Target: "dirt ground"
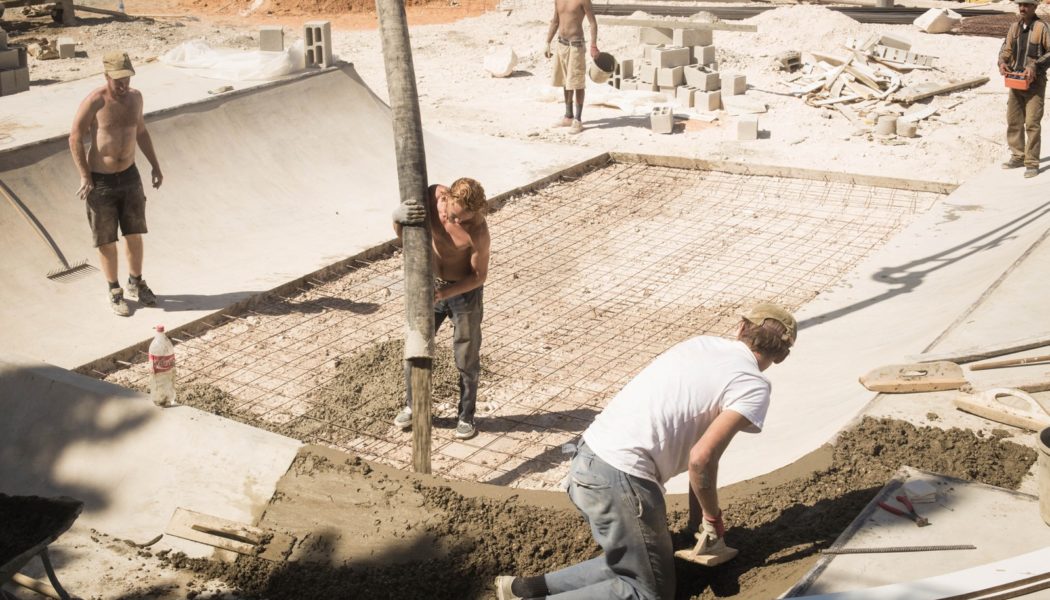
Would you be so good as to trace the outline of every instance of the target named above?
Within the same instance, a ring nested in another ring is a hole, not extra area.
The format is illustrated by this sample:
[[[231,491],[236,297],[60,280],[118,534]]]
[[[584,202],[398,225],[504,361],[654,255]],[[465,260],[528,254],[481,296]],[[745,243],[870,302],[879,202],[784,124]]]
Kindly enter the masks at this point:
[[[417,477],[321,447],[308,447],[299,455],[271,502],[259,525],[293,531],[302,539],[290,562],[278,564],[243,556],[232,563],[168,556],[161,558],[169,567],[190,571],[205,579],[223,581],[244,597],[277,599],[310,597],[492,599],[491,581],[498,574],[539,574],[594,557],[598,551],[584,522],[563,494],[505,489]],[[821,467],[781,482],[751,481],[729,487],[722,492],[730,530],[726,540],[742,552],[734,561],[713,570],[679,562],[677,598],[714,598],[767,599],[781,593],[806,572],[902,464],[1014,490],[1037,458],[1033,450],[1001,439],[1004,434],[981,436],[967,430],[918,427],[900,421],[864,419],[811,461]],[[684,497],[672,496],[669,502],[669,522],[678,546],[689,545]]]

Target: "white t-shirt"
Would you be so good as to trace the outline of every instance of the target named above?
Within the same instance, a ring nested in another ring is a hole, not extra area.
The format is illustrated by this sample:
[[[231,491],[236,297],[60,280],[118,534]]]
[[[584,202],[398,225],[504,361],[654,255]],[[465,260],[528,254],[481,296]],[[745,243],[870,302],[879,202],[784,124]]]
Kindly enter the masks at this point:
[[[661,484],[687,470],[690,450],[714,419],[724,410],[733,410],[748,419],[752,425],[744,431],[755,433],[761,431],[769,404],[771,384],[761,372],[753,353],[743,342],[710,336],[698,336],[680,343],[659,356],[616,395],[583,434],[583,438],[596,455],[612,466],[626,473]]]

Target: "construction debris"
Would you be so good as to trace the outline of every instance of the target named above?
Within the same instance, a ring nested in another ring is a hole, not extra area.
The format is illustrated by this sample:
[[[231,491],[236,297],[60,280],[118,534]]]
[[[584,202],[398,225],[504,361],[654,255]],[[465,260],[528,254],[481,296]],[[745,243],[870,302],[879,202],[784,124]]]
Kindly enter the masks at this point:
[[[812,58],[801,65],[801,76],[796,75],[791,78],[791,93],[801,97],[811,106],[836,110],[854,125],[859,133],[872,133],[884,141],[897,137],[908,138],[916,137],[919,122],[947,108],[946,104],[934,102],[908,108],[911,104],[934,97],[982,85],[988,81],[987,77],[948,82],[923,81],[910,84],[904,80],[912,71],[928,71],[936,68],[936,57],[913,52],[908,41],[898,36],[873,34],[865,37],[847,39],[841,51],[830,53],[811,51],[807,55]]]

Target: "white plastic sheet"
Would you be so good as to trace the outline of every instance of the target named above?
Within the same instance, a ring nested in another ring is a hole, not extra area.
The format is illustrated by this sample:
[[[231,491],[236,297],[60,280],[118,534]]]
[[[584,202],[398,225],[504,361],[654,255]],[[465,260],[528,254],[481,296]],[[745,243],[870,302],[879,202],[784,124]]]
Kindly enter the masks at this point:
[[[255,51],[245,51],[230,49],[215,49],[202,40],[193,40],[182,43],[164,54],[158,59],[162,64],[182,68],[196,70],[201,77],[237,81],[267,81],[276,79],[304,68],[305,62],[303,41],[299,40],[282,52]]]

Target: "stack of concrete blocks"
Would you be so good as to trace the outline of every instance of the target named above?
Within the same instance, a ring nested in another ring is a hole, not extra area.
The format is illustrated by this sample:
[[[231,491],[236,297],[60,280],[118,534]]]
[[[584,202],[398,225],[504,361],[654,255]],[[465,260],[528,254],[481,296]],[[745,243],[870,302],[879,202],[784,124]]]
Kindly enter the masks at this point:
[[[4,96],[27,91],[29,87],[29,75],[26,48],[19,46],[7,46],[7,33],[0,29],[0,96]]]
[[[283,27],[279,25],[268,25],[260,27],[260,34],[259,38],[261,51],[278,52],[283,52],[284,48],[284,38]]]
[[[318,66],[322,68],[327,68],[333,64],[331,34],[331,26],[329,21],[311,21],[305,23],[304,28],[306,67]]]
[[[717,68],[715,47],[712,30],[671,28],[641,27],[639,31],[639,41],[643,48],[642,57],[631,62],[631,75],[625,74],[609,83],[622,90],[663,91],[682,108],[694,108],[701,111],[714,111],[722,108],[722,97],[746,93],[746,80],[743,75],[720,73]]]

